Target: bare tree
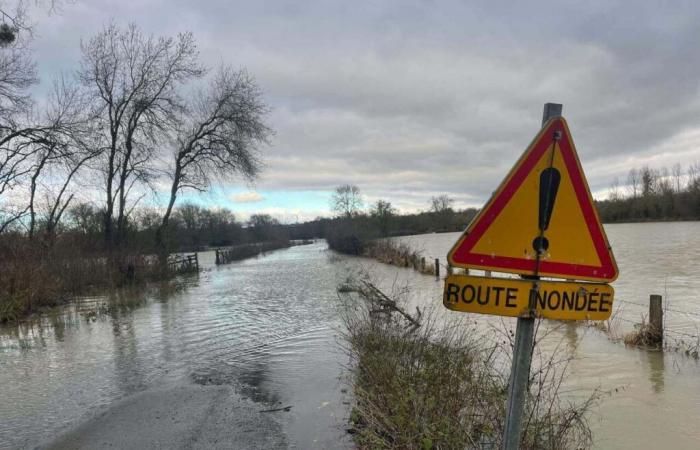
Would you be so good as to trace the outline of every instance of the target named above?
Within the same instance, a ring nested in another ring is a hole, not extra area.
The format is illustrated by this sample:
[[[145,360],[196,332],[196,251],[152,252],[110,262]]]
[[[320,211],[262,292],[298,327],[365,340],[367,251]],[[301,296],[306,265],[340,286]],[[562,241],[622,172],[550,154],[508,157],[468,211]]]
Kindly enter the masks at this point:
[[[636,168],[632,168],[629,172],[628,177],[628,187],[630,194],[633,199],[637,198],[639,193],[640,179],[640,175]]]
[[[188,33],[180,34],[175,38],[158,38],[144,35],[134,24],[122,29],[113,24],[82,45],[83,61],[78,76],[91,95],[95,116],[99,118],[103,143],[106,204],[104,229],[106,241],[110,244],[115,240],[113,225],[116,206],[116,242],[124,238],[129,195],[136,184],[148,182],[152,173],[153,151],[165,133],[173,127],[176,117],[183,107],[177,88],[183,83],[202,75],[204,71],[198,60],[198,51],[192,35]]]
[[[171,176],[172,181],[168,205],[157,233],[158,246],[163,246],[163,233],[167,225],[179,192],[187,188],[201,191],[210,186],[213,176],[228,177],[232,175],[240,175],[249,180],[255,178],[261,167],[257,147],[268,142],[272,130],[264,123],[268,109],[263,100],[262,93],[253,79],[246,71],[235,71],[230,68],[222,67],[218,71],[205,92],[198,92],[193,98],[186,112],[181,118],[181,124],[175,138],[174,166]]]
[[[687,185],[689,190],[697,192],[700,188],[700,162],[696,161],[688,166],[687,170],[688,180]]]
[[[621,199],[620,193],[619,178],[615,177],[611,185],[609,193],[609,199],[612,201],[617,201]]]
[[[675,189],[676,193],[680,193],[681,191],[681,186],[683,174],[681,164],[678,162],[672,166],[672,174],[674,178],[675,184]]]
[[[647,166],[643,166],[639,173],[641,184],[642,196],[646,198],[650,197],[658,192],[659,172]]]
[[[54,89],[42,121],[45,125],[39,130],[34,132],[32,142],[35,147],[29,194],[29,227],[28,232],[30,240],[34,237],[36,226],[36,202],[40,178],[48,172],[50,177],[63,179],[56,193],[47,192],[46,197],[56,208],[49,208],[53,213],[49,214],[50,220],[46,225],[55,226],[54,220],[59,217],[68,205],[63,203],[63,198],[73,177],[86,162],[100,153],[89,139],[91,135],[91,117],[86,113],[85,104],[76,84],[67,84],[62,77],[54,83]]]
[[[435,196],[431,197],[430,204],[430,208],[432,212],[437,213],[442,213],[449,210],[450,212],[452,209],[452,205],[455,201],[446,195],[441,195],[439,196]]]
[[[443,195],[431,197],[430,204],[430,209],[433,214],[433,217],[439,229],[446,230],[450,228],[454,218],[454,213],[452,206],[454,200],[446,195]]]
[[[333,211],[340,216],[343,216],[349,218],[357,215],[361,209],[363,204],[362,198],[359,187],[355,185],[346,184],[336,188],[331,199],[331,206]]]
[[[675,190],[671,177],[667,168],[663,167],[656,171],[656,187],[657,193],[664,195],[671,198]]]
[[[376,221],[383,236],[387,236],[389,233],[389,226],[392,219],[396,212],[396,210],[389,201],[379,200],[372,206],[370,213],[371,217]]]

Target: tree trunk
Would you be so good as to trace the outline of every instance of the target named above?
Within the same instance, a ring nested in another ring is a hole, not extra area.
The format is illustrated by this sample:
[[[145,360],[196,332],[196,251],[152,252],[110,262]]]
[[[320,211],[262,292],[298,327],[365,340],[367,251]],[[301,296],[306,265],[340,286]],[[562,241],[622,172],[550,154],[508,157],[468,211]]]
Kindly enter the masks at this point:
[[[114,166],[116,151],[116,137],[115,133],[112,133],[112,139],[113,139],[111,151],[109,158],[108,169],[106,184],[107,197],[106,210],[104,217],[104,234],[105,242],[108,248],[111,249],[114,243],[113,238],[113,223],[114,201],[113,192],[114,170]]]
[[[30,219],[29,231],[28,235],[30,240],[34,239],[36,224],[36,212],[34,207],[37,185],[37,181],[44,166],[48,158],[48,155],[42,158],[34,173],[31,178],[30,195],[29,203]]]
[[[167,259],[167,249],[164,235],[168,226],[169,218],[172,212],[177,196],[181,175],[180,159],[176,160],[176,166],[172,184],[170,197],[168,205],[161,222],[161,224],[156,231],[156,246],[161,259],[165,256]]]

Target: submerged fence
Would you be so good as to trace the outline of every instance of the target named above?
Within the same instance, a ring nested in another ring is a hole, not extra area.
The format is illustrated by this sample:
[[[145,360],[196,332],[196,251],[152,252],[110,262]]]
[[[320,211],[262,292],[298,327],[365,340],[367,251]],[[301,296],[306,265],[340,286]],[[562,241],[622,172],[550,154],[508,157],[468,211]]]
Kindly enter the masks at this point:
[[[168,258],[168,269],[172,271],[177,273],[198,272],[199,268],[198,253],[194,253],[192,254],[182,254],[170,255]]]
[[[292,246],[292,242],[288,241],[273,241],[269,242],[245,244],[223,249],[215,249],[215,262],[217,265],[230,263],[231,262],[255,256],[262,253]]]

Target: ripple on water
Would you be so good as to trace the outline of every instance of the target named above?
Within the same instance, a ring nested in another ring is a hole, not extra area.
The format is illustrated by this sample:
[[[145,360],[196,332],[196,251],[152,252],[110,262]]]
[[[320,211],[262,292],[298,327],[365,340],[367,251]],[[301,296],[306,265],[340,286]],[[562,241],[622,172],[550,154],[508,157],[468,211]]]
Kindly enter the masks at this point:
[[[164,300],[162,292],[140,292],[127,294],[141,297],[136,307],[96,316],[90,312],[109,300],[104,297],[87,297],[63,309],[50,320],[45,318],[27,325],[0,328],[0,441],[0,449],[28,446],[54,435],[121,397],[174,380],[188,379],[198,384],[231,384],[257,400],[266,402],[295,401],[303,412],[303,402],[310,402],[307,409],[315,438],[322,442],[337,442],[344,434],[334,421],[310,406],[338,396],[337,379],[341,369],[335,347],[336,318],[334,312],[336,274],[324,251],[325,243],[269,253],[263,257],[214,268],[209,254],[201,257],[205,272],[197,279],[187,281],[187,289],[174,291]],[[304,423],[304,433],[294,431],[300,425],[293,420],[287,431],[300,443],[300,448],[320,447],[303,437],[310,425]],[[307,383],[319,389],[307,392],[300,387]]]

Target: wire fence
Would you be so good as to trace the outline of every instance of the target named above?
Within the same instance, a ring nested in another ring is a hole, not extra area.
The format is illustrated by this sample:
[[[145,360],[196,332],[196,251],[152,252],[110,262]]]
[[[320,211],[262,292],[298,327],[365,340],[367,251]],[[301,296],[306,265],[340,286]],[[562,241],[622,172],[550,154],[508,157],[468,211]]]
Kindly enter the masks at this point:
[[[449,274],[452,268],[443,257],[443,259],[430,255],[425,255],[421,253],[428,261],[437,261],[439,267],[444,268],[444,273],[441,269],[440,273]],[[700,320],[700,312],[685,311],[665,306],[663,307],[664,313],[670,313],[693,317]],[[677,336],[681,336],[686,338],[690,338],[694,340],[700,340],[700,332],[697,334],[693,334],[681,331],[674,330],[664,327],[664,333]],[[650,304],[646,304],[629,300],[624,300],[616,299],[616,303],[621,303],[627,305],[631,305],[648,310]],[[637,321],[621,317],[616,317],[615,320],[618,320],[635,325],[639,325],[639,321]]]

